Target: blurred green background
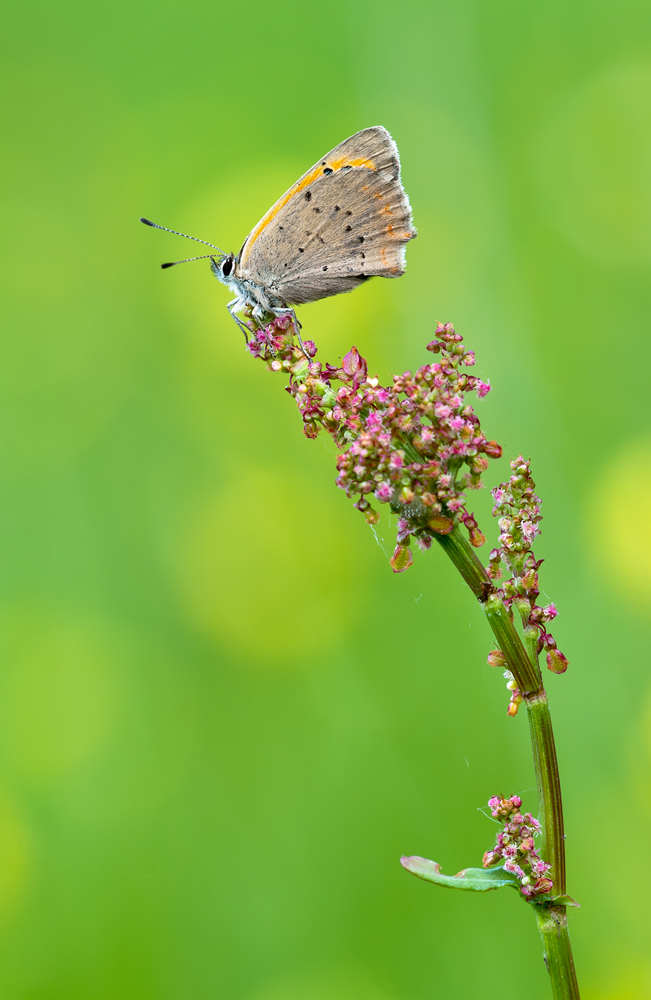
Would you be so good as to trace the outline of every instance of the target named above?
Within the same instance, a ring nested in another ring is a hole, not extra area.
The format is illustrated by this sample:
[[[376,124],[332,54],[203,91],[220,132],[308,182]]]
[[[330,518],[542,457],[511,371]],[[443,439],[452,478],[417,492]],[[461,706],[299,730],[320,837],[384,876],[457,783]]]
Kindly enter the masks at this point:
[[[327,441],[307,442],[283,381],[248,356],[205,262],[161,273],[158,263],[193,253],[191,243],[138,225],[139,214],[235,250],[266,208],[323,153],[361,127],[383,123],[397,139],[420,237],[408,247],[408,274],[299,311],[324,360],[336,360],[355,343],[380,377],[425,363],[430,320],[454,321],[495,390],[479,408],[486,432],[505,446],[505,459],[491,465],[489,486],[506,477],[508,457],[529,455],[544,504],[542,589],[559,605],[557,640],[572,663],[565,677],[548,676],[566,802],[569,890],[583,905],[570,919],[582,994],[590,1000],[651,998],[648,848],[651,813],[651,680],[649,676],[651,436],[649,425],[651,210],[651,9],[636,0],[439,0],[242,3],[38,1],[4,5],[2,33],[4,339],[1,382],[0,995],[9,1000],[396,1000],[548,998],[548,986],[533,918],[511,893],[475,897],[438,890],[406,875],[397,864],[401,852],[434,857],[449,873],[479,862],[495,829],[477,810],[493,793],[518,791],[536,809],[525,716],[507,719],[505,682],[484,663],[491,640],[473,599],[438,550],[417,557],[413,570],[395,577],[388,566],[394,530],[384,515],[376,539],[334,483],[334,450]],[[496,536],[485,493],[476,502],[491,544]]]

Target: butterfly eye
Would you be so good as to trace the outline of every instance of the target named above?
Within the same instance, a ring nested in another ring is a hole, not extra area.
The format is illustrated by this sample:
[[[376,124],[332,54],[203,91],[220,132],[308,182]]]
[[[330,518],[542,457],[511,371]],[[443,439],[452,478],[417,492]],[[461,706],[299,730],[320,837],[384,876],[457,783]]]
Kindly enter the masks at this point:
[[[226,277],[230,276],[233,266],[233,261],[231,257],[227,257],[224,261],[222,265],[222,274]]]

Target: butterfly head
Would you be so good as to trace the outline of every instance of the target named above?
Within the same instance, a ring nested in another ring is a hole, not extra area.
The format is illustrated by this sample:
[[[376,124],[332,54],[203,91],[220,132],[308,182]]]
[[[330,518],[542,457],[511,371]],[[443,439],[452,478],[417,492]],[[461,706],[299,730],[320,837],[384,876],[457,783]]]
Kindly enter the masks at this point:
[[[231,253],[220,256],[212,256],[210,260],[210,264],[213,275],[220,281],[225,284],[229,284],[232,280],[235,267],[235,256]]]

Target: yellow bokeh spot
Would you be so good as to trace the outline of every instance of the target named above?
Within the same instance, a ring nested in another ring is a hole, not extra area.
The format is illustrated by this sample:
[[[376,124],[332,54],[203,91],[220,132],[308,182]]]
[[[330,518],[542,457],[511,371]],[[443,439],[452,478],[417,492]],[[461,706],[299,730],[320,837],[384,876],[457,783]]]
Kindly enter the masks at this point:
[[[203,498],[188,515],[189,530],[180,543],[177,579],[181,604],[188,618],[201,632],[258,660],[308,665],[324,651],[344,640],[364,604],[359,563],[365,551],[362,540],[370,547],[373,539],[351,529],[348,519],[362,516],[328,499],[337,488],[329,482],[319,494],[304,482],[281,469],[245,469],[234,473],[219,495]]]
[[[621,968],[620,974],[614,976],[612,984],[605,988],[601,985],[593,987],[588,983],[586,989],[581,991],[586,1000],[651,1000],[651,966],[631,968],[632,964],[628,963]]]
[[[104,742],[113,720],[116,700],[114,659],[110,644],[102,629],[89,622],[74,620],[25,606],[6,610],[0,621],[0,649],[4,666],[0,694],[0,745],[6,758],[17,772],[37,782],[48,782],[66,775],[87,761]]]
[[[651,607],[651,436],[646,436],[628,444],[608,462],[591,488],[587,521],[589,546],[608,582],[621,594],[634,602],[636,606]]]

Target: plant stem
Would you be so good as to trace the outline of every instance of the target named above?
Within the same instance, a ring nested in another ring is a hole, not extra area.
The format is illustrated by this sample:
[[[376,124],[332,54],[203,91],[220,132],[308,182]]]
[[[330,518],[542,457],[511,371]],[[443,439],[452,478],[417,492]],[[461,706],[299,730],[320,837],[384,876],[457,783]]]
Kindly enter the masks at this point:
[[[457,525],[452,532],[446,535],[432,533],[441,546],[446,552],[484,608],[489,623],[518,685],[522,692],[538,692],[542,687],[539,668],[532,663],[516,631],[511,617],[503,603],[495,594],[493,583],[469,542],[462,534]]]
[[[535,906],[538,928],[542,938],[545,950],[545,961],[550,977],[553,1000],[580,1000],[579,992],[567,926],[566,908],[562,906]]]
[[[527,709],[539,802],[541,829],[543,840],[541,855],[551,865],[555,896],[563,896],[566,892],[565,842],[560,782],[551,717],[538,663],[537,639],[532,630],[525,629],[526,648],[516,630],[511,615],[494,590],[493,583],[469,542],[456,525],[449,535],[433,534],[484,608],[487,619],[523,696]],[[580,1000],[567,926],[566,907],[561,905],[533,904],[545,951],[545,960],[550,976],[554,1000]]]
[[[525,703],[527,707],[537,785],[539,794],[539,815],[543,836],[542,854],[546,861],[551,864],[555,895],[565,895],[566,889],[565,842],[561,791],[553,730],[546,692],[542,690],[532,695],[525,696]]]

